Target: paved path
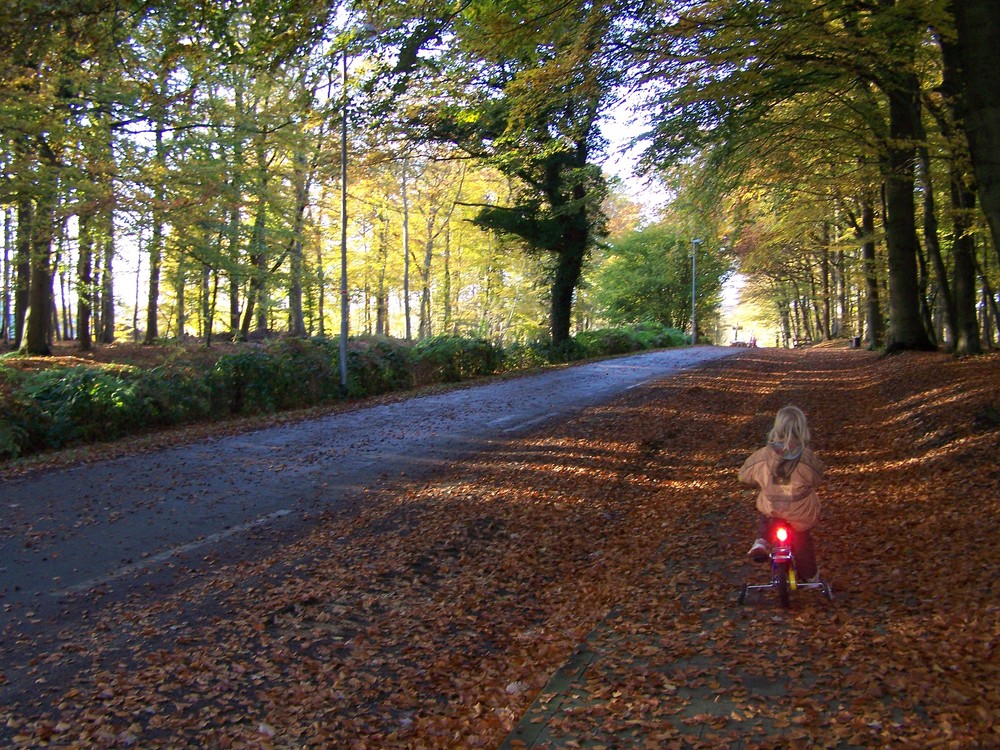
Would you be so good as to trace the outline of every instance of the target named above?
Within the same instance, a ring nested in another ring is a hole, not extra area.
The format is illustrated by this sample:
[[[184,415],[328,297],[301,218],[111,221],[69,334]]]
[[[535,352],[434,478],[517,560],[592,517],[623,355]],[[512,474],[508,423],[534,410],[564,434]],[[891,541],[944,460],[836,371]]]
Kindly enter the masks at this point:
[[[55,639],[72,640],[74,630],[87,631],[93,615],[110,601],[145,599],[179,587],[219,560],[250,559],[271,552],[308,531],[316,514],[353,511],[364,504],[365,491],[405,478],[419,478],[458,461],[494,438],[512,436],[548,421],[556,421],[618,396],[625,390],[733,352],[726,348],[697,347],[645,353],[455,389],[449,392],[365,406],[325,417],[93,464],[36,473],[0,483],[0,647],[0,699],[31,689],[30,681],[20,679],[21,667],[34,654],[43,654]]]
[[[781,628],[789,618],[803,617],[835,606],[816,590],[793,593],[793,611],[780,610],[776,596],[752,595],[742,607],[736,601],[744,577],[762,583],[766,580],[766,565],[722,565],[723,550],[694,559],[660,560],[644,572],[627,608],[616,607],[590,632],[552,677],[499,750],[548,750],[558,748],[710,748],[730,750],[811,747],[799,731],[794,719],[806,717],[803,701],[819,678],[814,673],[782,668],[780,660],[734,669],[715,645],[752,651],[757,628]],[[652,621],[667,607],[690,614],[667,643]],[[610,714],[621,693],[644,707],[629,720],[594,722],[594,717]],[[720,610],[728,615],[720,619],[689,595],[710,590]],[[837,750],[861,750],[860,746],[842,743]],[[823,679],[835,681],[843,675],[827,674]],[[658,595],[667,585],[670,595]],[[832,717],[837,707],[827,706]]]

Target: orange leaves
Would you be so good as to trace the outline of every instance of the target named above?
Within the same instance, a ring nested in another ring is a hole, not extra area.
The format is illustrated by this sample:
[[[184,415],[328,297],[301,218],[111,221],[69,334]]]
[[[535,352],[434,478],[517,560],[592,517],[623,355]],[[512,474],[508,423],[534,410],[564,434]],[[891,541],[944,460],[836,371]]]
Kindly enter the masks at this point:
[[[359,515],[327,518],[282,557],[226,567],[169,601],[124,609],[95,623],[91,668],[72,681],[48,710],[8,707],[6,736],[23,746],[248,747],[495,748],[510,734],[510,747],[711,748],[740,743],[748,747],[974,747],[1000,744],[1000,587],[995,574],[1000,558],[1000,479],[995,470],[997,430],[974,419],[1000,391],[997,358],[962,360],[915,353],[882,360],[858,351],[758,351],[649,385],[521,443],[500,444],[438,478],[395,494],[372,492]],[[769,598],[735,604],[742,581],[763,572],[743,562],[753,531],[752,499],[734,480],[740,458],[759,446],[775,409],[792,400],[810,416],[818,452],[832,467],[817,538],[821,570],[839,595],[833,604],[811,591],[798,591],[786,613]],[[933,441],[920,442],[920,426],[933,426]],[[57,651],[40,671],[64,662]]]

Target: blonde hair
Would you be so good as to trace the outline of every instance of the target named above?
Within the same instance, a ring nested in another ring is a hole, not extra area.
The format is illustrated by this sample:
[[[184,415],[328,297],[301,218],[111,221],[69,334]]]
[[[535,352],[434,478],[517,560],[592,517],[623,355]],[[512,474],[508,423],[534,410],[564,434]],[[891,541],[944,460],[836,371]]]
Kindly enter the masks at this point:
[[[788,446],[794,441],[800,448],[806,448],[810,440],[810,433],[806,417],[801,409],[793,405],[788,405],[778,410],[775,418],[774,425],[769,434],[768,439],[770,443]]]

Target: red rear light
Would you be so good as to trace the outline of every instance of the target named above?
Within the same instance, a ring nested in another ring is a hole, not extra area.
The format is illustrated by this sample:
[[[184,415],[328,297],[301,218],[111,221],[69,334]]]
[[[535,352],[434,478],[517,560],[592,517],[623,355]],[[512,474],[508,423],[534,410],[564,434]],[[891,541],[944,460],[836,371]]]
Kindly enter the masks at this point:
[[[787,541],[789,536],[789,533],[787,528],[783,526],[780,526],[776,528],[775,534],[777,541],[783,543]]]

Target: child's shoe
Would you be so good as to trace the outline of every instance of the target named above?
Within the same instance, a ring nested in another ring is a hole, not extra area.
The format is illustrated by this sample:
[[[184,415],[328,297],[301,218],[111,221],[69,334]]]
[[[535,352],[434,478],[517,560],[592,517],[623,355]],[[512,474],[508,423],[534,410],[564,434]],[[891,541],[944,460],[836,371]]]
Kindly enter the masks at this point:
[[[765,540],[761,538],[758,538],[748,552],[748,556],[755,562],[761,562],[767,560],[770,554],[768,546]]]

